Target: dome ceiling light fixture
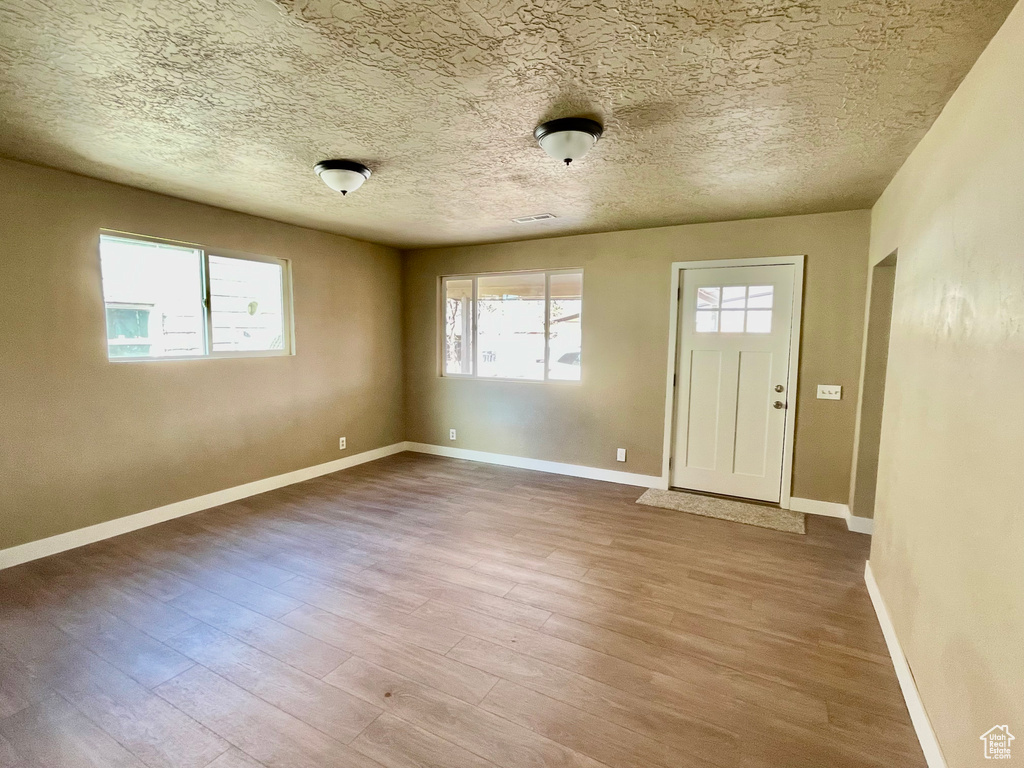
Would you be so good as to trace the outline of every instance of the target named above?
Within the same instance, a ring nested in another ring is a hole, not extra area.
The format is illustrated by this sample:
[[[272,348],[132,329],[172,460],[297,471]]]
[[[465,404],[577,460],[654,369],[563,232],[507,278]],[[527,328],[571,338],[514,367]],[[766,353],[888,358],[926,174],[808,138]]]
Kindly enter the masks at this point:
[[[563,160],[566,166],[581,158],[589,151],[602,135],[603,129],[601,124],[591,119],[578,117],[569,117],[548,121],[536,127],[533,135],[543,150],[554,159]]]
[[[370,169],[358,162],[347,160],[326,160],[316,164],[314,170],[323,182],[332,189],[345,195],[358,189],[371,174]]]

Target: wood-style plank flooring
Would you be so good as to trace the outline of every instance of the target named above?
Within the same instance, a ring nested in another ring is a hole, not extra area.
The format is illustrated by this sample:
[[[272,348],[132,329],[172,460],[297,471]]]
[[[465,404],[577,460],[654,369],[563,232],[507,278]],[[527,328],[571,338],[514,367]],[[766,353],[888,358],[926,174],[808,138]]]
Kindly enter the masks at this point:
[[[635,505],[642,489],[412,454],[403,454],[0,572],[0,768],[415,768],[820,768],[925,765],[863,583],[869,538],[847,532],[841,521],[810,517],[806,537]]]

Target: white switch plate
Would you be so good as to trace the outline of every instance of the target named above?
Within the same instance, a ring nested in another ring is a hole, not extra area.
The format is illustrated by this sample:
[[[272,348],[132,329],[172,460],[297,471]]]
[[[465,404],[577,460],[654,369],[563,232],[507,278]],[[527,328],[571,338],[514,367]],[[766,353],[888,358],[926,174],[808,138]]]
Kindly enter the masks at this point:
[[[457,439],[456,436],[456,429],[450,429],[449,432],[449,439],[453,441]]]
[[[346,437],[342,437],[340,438],[339,439],[339,449],[341,450],[345,450],[346,448]]]
[[[616,453],[616,457],[617,461],[622,462],[626,461],[626,448],[618,448]]]
[[[842,386],[838,385],[823,385],[819,384],[817,387],[817,399],[837,400],[841,400],[842,396]]]

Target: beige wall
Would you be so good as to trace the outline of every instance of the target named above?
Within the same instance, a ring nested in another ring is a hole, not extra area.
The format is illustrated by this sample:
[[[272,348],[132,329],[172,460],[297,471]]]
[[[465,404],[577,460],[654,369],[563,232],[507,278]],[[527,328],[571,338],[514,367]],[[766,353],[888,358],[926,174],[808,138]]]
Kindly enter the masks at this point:
[[[848,495],[863,323],[869,219],[867,210],[840,213],[671,227],[478,246],[412,251],[405,255],[403,284],[406,345],[407,438],[411,440],[652,475],[661,475],[670,295],[670,264],[675,261],[806,254],[804,313],[794,464],[793,496],[845,503]],[[443,378],[438,375],[437,290],[440,275],[554,267],[584,267],[583,376],[582,384],[505,382]],[[814,399],[817,383],[843,384],[845,397],[839,402]],[[616,447],[627,448],[628,462],[614,461]],[[457,428],[459,439],[454,445],[446,437],[449,428]]]
[[[952,768],[984,765],[979,736],[995,724],[1006,724],[1024,746],[1024,54],[1024,6],[1018,5],[872,211],[871,263],[898,249],[898,265],[880,454],[872,566],[947,761]]]
[[[350,454],[403,440],[399,256],[394,250],[56,171],[0,160],[0,432],[0,549],[251,481],[340,458],[338,438],[346,435]],[[297,353],[293,357],[108,363],[97,244],[101,227],[292,259]]]

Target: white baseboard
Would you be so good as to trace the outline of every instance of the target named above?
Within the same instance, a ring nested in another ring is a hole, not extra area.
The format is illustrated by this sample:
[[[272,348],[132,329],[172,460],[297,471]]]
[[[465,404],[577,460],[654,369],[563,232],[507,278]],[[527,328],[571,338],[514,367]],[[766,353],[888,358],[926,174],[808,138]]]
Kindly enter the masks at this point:
[[[664,477],[645,475],[557,462],[417,442],[406,442],[406,450],[428,454],[578,477],[648,488],[667,488]],[[846,504],[793,497],[790,501],[790,509],[806,513],[840,518],[845,520],[849,531],[873,534],[873,519],[853,516]]]
[[[874,521],[872,518],[861,517],[850,514],[846,517],[846,522],[849,530],[855,532],[873,535]]]
[[[395,454],[406,450],[406,443],[401,442],[343,458],[203,495],[32,542],[0,550],[0,569],[6,568],[146,527],[172,519],[286,486]]]
[[[407,450],[422,453],[648,488],[665,488],[663,477],[444,446],[412,442],[400,442],[394,444],[313,466],[218,491],[6,549],[0,551],[0,570],[196,512],[331,473]],[[807,513],[844,518],[850,530],[865,533],[872,533],[873,520],[851,516],[846,505],[793,497],[789,508]]]
[[[604,481],[647,488],[657,488],[662,486],[662,477],[652,476],[550,461],[430,444],[407,442],[407,450],[416,452],[512,467]]]
[[[790,501],[790,509],[803,513],[846,519],[850,514],[847,504],[843,504],[796,497],[792,497]]]
[[[929,768],[946,768],[947,765],[926,711],[910,667],[900,643],[886,605],[872,571],[870,561],[865,563],[865,582],[888,648],[909,713]]]
[[[816,515],[840,518],[845,520],[849,531],[873,535],[874,519],[855,516],[851,514],[848,505],[803,498],[793,497],[790,501],[789,508],[795,511]]]

